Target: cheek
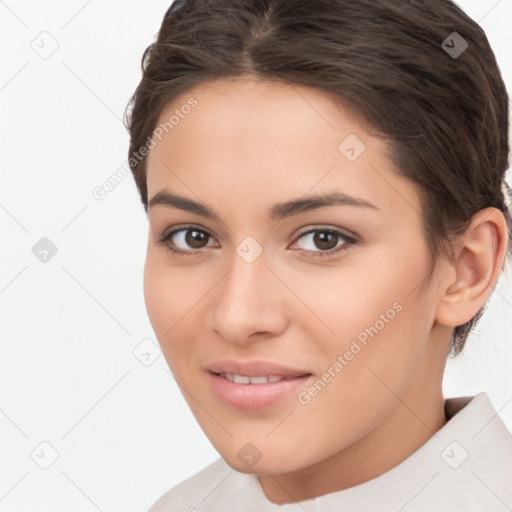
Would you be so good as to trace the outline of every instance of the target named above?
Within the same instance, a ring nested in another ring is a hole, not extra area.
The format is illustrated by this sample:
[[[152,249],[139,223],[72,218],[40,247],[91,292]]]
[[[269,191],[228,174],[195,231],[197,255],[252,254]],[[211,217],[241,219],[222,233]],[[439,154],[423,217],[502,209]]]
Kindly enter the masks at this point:
[[[319,334],[330,340],[326,345],[329,350],[343,348],[344,344],[361,333],[363,339],[365,330],[371,328],[376,323],[380,331],[394,320],[398,306],[393,305],[404,301],[403,288],[407,288],[408,275],[399,276],[384,259],[384,255],[380,254],[363,262],[361,258],[354,258],[338,268],[319,267],[306,273],[300,269],[293,275],[287,276],[297,294],[312,313],[301,317],[311,319],[308,323],[299,316],[297,318],[304,328],[310,327],[311,340],[315,340]],[[407,274],[407,270],[403,269],[401,274]],[[333,335],[328,337],[329,331]]]
[[[323,323],[319,332],[320,322],[312,316],[312,322],[301,325],[309,331],[309,336],[316,346],[318,373],[330,372],[336,375],[321,393],[322,398],[314,399],[318,406],[329,402],[346,404],[349,410],[357,406],[357,400],[363,399],[372,402],[389,398],[396,401],[389,388],[402,395],[412,380],[428,341],[430,330],[429,298],[418,286],[426,276],[427,269],[419,255],[417,259],[411,258],[408,264],[385,259],[381,253],[381,259],[376,259],[370,264],[324,276],[311,276],[308,281],[303,281],[303,295],[311,309]]]
[[[161,265],[158,264],[158,260],[148,248],[144,269],[144,280],[143,284],[145,303],[149,318],[156,335],[160,342],[163,334],[171,325],[169,314],[172,314],[172,309],[168,307],[169,301],[167,296],[172,289],[168,284],[166,274],[161,272]]]
[[[400,397],[404,397],[413,382],[421,361],[424,346],[421,341],[413,337],[411,327],[414,323],[410,316],[414,309],[407,304],[396,305],[386,309],[387,301],[383,301],[384,308],[379,308],[376,301],[374,305],[379,313],[383,313],[388,322],[366,315],[356,321],[348,315],[340,315],[336,327],[342,334],[336,337],[323,336],[323,363],[314,381],[309,384],[297,398],[294,415],[295,424],[288,424],[287,436],[295,442],[278,444],[272,448],[279,451],[288,450],[292,458],[294,449],[298,444],[308,445],[315,444],[315,450],[305,453],[305,457],[321,458],[352,444],[377,427],[398,405]],[[343,333],[343,325],[357,334],[353,336]],[[311,438],[311,433],[322,432],[322,437]],[[360,329],[361,322],[367,326]]]
[[[183,332],[187,325],[188,318],[194,305],[198,303],[204,291],[196,284],[201,281],[178,267],[174,268],[167,263],[165,256],[156,251],[148,250],[144,270],[144,293],[145,303],[149,319],[162,350],[172,370],[171,361],[176,360],[176,349],[182,349],[190,344],[180,344],[176,342],[184,336]]]

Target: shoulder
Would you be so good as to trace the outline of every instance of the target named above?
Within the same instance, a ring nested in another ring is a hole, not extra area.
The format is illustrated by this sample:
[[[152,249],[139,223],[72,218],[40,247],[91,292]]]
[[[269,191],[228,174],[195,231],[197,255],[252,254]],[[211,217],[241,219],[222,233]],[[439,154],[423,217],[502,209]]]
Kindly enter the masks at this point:
[[[173,487],[158,499],[147,512],[168,512],[178,510],[185,512],[195,512],[198,510],[204,510],[205,499],[227,478],[239,478],[244,476],[235,471],[221,458],[219,458],[204,468],[182,482]],[[230,494],[226,490],[226,494]]]

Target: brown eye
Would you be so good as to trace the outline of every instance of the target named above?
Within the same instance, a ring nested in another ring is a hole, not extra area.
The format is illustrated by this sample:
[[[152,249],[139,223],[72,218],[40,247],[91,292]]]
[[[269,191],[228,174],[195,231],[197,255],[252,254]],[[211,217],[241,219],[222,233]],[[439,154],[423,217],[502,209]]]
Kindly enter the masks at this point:
[[[185,242],[192,248],[202,248],[205,240],[207,241],[209,235],[201,231],[194,229],[186,229],[186,234],[184,238]]]
[[[315,245],[317,247],[324,250],[329,250],[335,248],[339,239],[339,235],[332,232],[324,231],[317,231],[313,237],[313,242]]]
[[[315,257],[329,256],[340,252],[349,248],[357,243],[356,238],[338,230],[322,228],[324,229],[318,229],[310,230],[299,236],[297,240],[293,245],[298,245],[299,240],[304,240],[307,242],[302,244],[301,251]]]
[[[208,242],[213,239],[211,235],[205,231],[192,226],[193,227],[183,227],[172,231],[167,234],[163,235],[157,239],[158,243],[163,244],[171,253],[185,255],[194,255],[199,253],[201,249],[208,247]]]

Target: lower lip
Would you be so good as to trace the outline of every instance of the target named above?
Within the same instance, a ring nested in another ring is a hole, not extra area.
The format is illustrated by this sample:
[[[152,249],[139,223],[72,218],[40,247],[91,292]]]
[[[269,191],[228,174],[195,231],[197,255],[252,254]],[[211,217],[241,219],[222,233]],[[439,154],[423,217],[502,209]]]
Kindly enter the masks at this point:
[[[237,408],[249,410],[254,410],[269,406],[274,403],[285,397],[304,384],[312,375],[307,375],[291,379],[286,379],[275,383],[253,384],[241,384],[230,381],[225,378],[213,373],[209,372],[210,380],[212,388],[219,398],[227,404]]]

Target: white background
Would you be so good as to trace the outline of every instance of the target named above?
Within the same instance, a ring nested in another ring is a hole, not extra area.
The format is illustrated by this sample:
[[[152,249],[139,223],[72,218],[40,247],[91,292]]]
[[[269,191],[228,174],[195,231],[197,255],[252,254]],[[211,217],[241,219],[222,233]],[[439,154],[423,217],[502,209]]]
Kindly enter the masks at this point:
[[[170,0],[115,2],[111,0],[36,1],[0,0],[0,26],[3,62],[0,69],[1,141],[2,147],[0,201],[1,256],[0,273],[1,342],[0,378],[0,510],[4,512],[25,511],[145,511],[161,494],[218,457],[189,411],[159,351],[145,310],[142,281],[148,224],[131,174],[100,202],[91,193],[121,167],[127,168],[128,135],[121,121],[126,104],[140,79],[140,57],[157,32]],[[487,311],[459,361],[449,363],[445,380],[445,396],[473,395],[485,390],[508,427],[512,430],[512,387],[511,368],[512,287],[503,275]],[[484,28],[493,47],[509,90],[512,91],[512,47],[511,40],[512,0],[460,0],[459,5]],[[37,259],[31,248],[43,237],[48,237],[59,250],[46,264]],[[48,51],[58,44],[57,50],[46,59],[33,50]]]

